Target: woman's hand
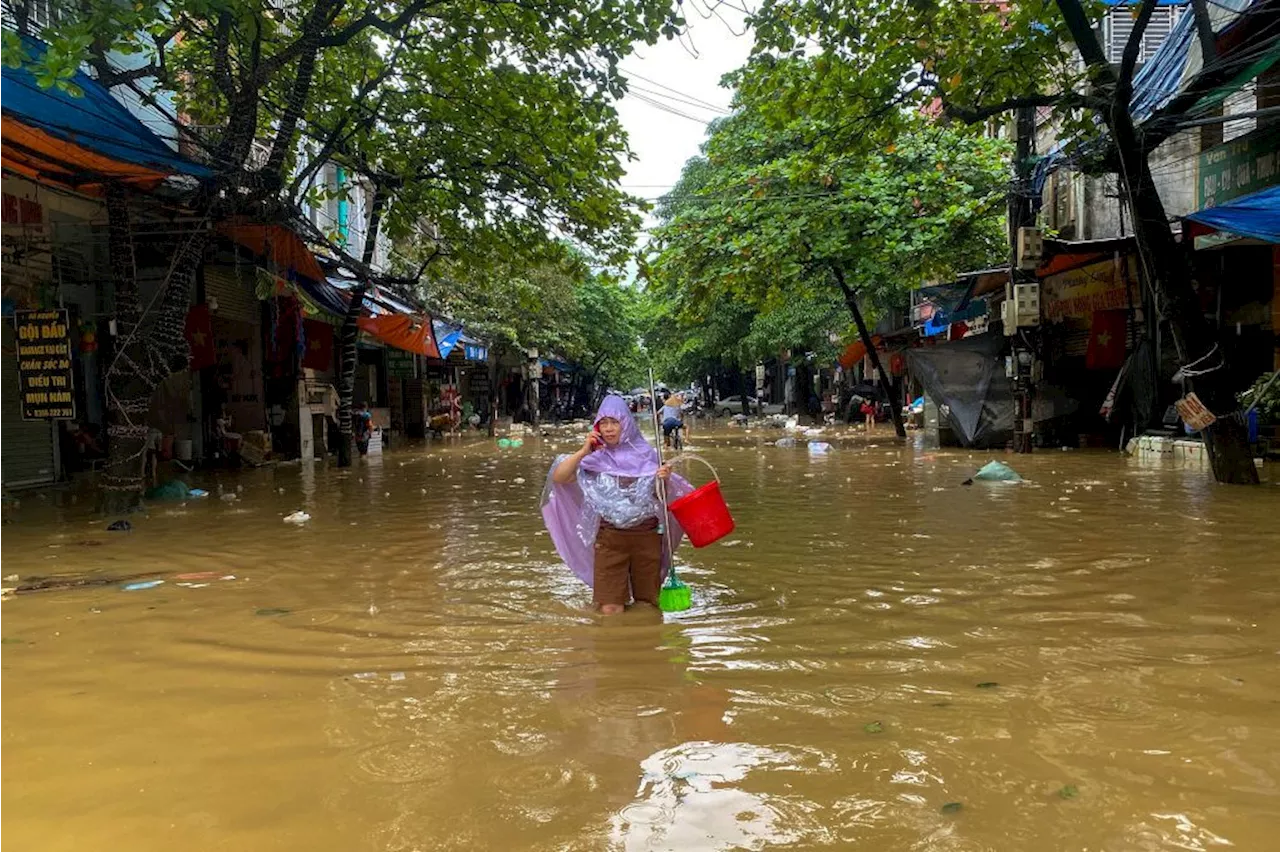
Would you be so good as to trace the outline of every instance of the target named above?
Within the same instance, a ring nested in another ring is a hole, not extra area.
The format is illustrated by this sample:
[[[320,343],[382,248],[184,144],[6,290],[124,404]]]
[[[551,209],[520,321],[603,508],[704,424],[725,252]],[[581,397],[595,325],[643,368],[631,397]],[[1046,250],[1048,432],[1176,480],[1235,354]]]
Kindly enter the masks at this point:
[[[656,475],[660,480],[667,481],[671,474],[672,470],[670,464],[662,464],[658,469]]]
[[[580,452],[584,457],[594,452],[602,446],[602,441],[593,431],[587,438]]]

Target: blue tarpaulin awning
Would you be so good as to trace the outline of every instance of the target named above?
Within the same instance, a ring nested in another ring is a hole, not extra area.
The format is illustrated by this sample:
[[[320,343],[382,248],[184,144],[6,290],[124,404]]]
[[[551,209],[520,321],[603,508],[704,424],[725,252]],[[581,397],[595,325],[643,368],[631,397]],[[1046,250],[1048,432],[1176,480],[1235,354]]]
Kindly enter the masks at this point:
[[[1205,69],[1196,30],[1195,16],[1188,10],[1179,19],[1162,45],[1134,76],[1131,112],[1136,122],[1141,124],[1163,109]],[[1220,61],[1230,58],[1232,52],[1229,46],[1232,30],[1242,23],[1255,23],[1248,18],[1258,15],[1266,0],[1214,0],[1209,5],[1210,22],[1219,45]],[[1248,71],[1254,76],[1277,58],[1280,46],[1273,41],[1269,47],[1249,54],[1258,61]],[[1220,100],[1240,86],[1230,85],[1216,92],[1212,98]]]
[[[47,44],[26,36],[22,41],[27,61],[17,67],[2,67],[2,105],[4,121],[4,165],[13,171],[36,180],[47,180],[75,187],[115,180],[152,184],[172,175],[184,175],[199,179],[211,178],[212,170],[177,153],[110,94],[109,90],[80,70],[65,82],[79,94],[62,87],[41,88],[30,70],[30,61],[44,56]]]
[[[1274,186],[1259,192],[1233,199],[1222,204],[1192,213],[1185,217],[1194,222],[1243,237],[1249,237],[1272,243],[1280,243],[1280,186]]]
[[[434,320],[434,328],[441,359],[447,359],[453,350],[461,340],[464,334],[461,327],[453,326],[441,320]]]
[[[338,317],[345,316],[349,300],[327,280],[323,281],[314,281],[304,276],[298,276],[294,282],[318,307],[331,314]]]

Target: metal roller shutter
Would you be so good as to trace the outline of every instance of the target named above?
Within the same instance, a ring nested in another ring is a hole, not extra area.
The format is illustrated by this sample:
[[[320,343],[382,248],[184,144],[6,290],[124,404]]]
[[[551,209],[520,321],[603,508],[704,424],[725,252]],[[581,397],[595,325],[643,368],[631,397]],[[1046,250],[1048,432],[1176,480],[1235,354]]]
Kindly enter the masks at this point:
[[[56,423],[48,421],[29,421],[22,418],[19,394],[19,381],[15,334],[10,319],[3,322],[3,367],[0,395],[2,399],[0,426],[0,479],[7,488],[47,484],[56,480],[57,468],[54,443]]]
[[[216,298],[218,304],[217,315],[230,320],[259,324],[261,320],[261,309],[255,293],[256,283],[255,270],[251,265],[238,266],[206,265],[204,272],[206,298]]]

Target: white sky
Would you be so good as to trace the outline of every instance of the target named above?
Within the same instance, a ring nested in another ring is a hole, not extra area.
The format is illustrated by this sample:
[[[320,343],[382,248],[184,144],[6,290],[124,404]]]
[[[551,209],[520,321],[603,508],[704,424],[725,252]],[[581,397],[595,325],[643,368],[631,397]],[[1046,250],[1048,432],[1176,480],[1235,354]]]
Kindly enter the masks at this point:
[[[710,8],[698,0],[686,0],[683,7],[689,26],[688,33],[679,40],[662,40],[653,46],[642,45],[619,65],[630,81],[630,91],[617,108],[636,160],[626,164],[627,174],[621,185],[631,194],[653,200],[668,191],[678,180],[683,164],[697,153],[705,135],[705,123],[726,113],[733,93],[720,85],[721,76],[744,65],[752,45],[750,33],[734,35],[745,31],[742,13],[712,0],[716,14],[707,19]]]

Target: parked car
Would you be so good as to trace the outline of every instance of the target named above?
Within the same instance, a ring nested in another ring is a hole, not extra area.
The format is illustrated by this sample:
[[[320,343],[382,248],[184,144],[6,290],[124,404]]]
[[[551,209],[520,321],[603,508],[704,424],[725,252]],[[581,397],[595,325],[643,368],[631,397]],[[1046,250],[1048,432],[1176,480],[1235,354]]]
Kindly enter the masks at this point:
[[[730,417],[742,413],[742,396],[732,396],[721,399],[716,406],[716,412],[725,417]],[[769,403],[764,403],[762,409],[757,410],[757,398],[748,396],[747,402],[751,414],[762,413],[766,415],[783,414],[784,408],[783,404]]]

